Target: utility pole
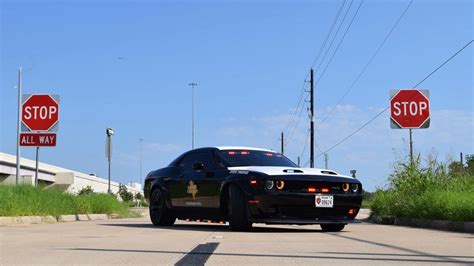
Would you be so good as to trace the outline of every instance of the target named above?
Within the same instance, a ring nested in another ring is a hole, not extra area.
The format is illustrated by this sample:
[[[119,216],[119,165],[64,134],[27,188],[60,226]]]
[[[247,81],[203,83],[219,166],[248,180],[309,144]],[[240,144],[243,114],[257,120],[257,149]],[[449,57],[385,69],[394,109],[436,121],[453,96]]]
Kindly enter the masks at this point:
[[[460,152],[460,162],[463,167],[463,154],[464,153]]]
[[[300,167],[300,156],[298,156],[297,159],[297,166]]]
[[[21,113],[22,115],[21,104],[22,84],[22,69],[20,65],[18,72],[18,107],[17,128],[17,133],[16,154],[16,184],[17,186],[20,182],[20,155],[21,157],[20,150],[20,141],[21,121]]]
[[[413,147],[412,134],[412,130],[410,127],[409,132],[409,144],[410,160],[410,161],[413,166],[414,161],[413,154]]]
[[[326,169],[328,169],[328,154],[326,153],[324,153],[325,168]]]
[[[314,72],[313,68],[311,68],[310,73],[310,117],[311,121],[310,122],[310,136],[311,134],[310,143],[310,168],[314,168]]]
[[[284,132],[281,132],[281,154],[284,154]]]
[[[193,82],[187,85],[192,86],[192,149],[194,149],[195,144],[194,135],[195,127],[195,123],[194,118],[195,114],[194,93],[194,87],[198,85],[198,84]]]

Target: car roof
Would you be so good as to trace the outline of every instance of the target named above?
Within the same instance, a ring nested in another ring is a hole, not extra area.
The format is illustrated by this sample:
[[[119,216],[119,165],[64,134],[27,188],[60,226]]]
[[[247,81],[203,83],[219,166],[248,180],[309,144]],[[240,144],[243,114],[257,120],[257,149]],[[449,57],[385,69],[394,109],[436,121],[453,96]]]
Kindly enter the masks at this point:
[[[221,150],[251,150],[262,151],[271,152],[275,153],[275,151],[267,149],[251,147],[239,146],[217,146],[216,149]]]

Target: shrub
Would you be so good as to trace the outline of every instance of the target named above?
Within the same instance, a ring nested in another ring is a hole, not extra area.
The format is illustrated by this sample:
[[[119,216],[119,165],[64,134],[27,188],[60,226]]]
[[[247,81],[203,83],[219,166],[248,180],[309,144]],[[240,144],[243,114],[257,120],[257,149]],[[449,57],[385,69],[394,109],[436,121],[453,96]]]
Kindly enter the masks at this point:
[[[25,185],[14,186],[0,185],[0,212],[0,216],[16,216],[39,215],[51,215],[55,216],[67,214],[108,213],[106,214],[116,213],[122,216],[129,216],[130,214],[126,205],[120,202],[114,197],[108,194],[100,193],[96,193],[89,195],[79,195],[77,196],[54,189],[46,189]]]
[[[396,165],[393,173],[390,177],[390,186],[387,190],[378,189],[374,194],[371,201],[371,206],[373,214],[378,215],[385,215],[401,217],[436,219],[462,221],[474,221],[474,175],[469,174],[467,170],[457,171],[453,171],[454,167],[447,167],[447,165],[439,162],[434,159],[428,159],[427,166],[422,167],[418,156],[413,163],[407,162],[402,162]]]
[[[92,195],[94,192],[91,186],[89,186],[89,185],[81,189],[78,193],[78,195]]]
[[[129,192],[126,186],[122,184],[119,184],[119,189],[118,193],[120,197],[121,197],[123,201],[128,202],[133,201],[133,193]]]

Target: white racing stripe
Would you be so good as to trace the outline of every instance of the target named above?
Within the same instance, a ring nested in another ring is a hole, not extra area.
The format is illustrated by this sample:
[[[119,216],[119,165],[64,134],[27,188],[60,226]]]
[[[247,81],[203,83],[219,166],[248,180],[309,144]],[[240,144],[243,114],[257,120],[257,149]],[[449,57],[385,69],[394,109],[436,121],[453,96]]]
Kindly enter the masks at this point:
[[[313,168],[295,168],[289,167],[267,166],[242,166],[240,167],[228,167],[228,170],[233,171],[250,171],[262,173],[269,175],[322,175],[336,177],[353,178],[348,176],[338,174],[333,170]],[[327,171],[336,173],[336,175],[327,174],[322,172]],[[297,172],[293,172],[294,170],[298,171],[302,171],[302,173]]]

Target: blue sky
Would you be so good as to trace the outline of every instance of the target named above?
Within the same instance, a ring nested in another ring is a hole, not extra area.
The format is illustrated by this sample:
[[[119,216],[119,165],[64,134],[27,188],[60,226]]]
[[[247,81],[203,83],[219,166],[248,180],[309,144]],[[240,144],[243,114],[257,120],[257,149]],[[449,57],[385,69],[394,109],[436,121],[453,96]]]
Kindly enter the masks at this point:
[[[15,154],[16,93],[17,67],[24,66],[24,93],[57,93],[62,99],[57,148],[42,148],[40,155],[42,161],[106,177],[107,166],[104,154],[105,127],[113,127],[116,132],[114,140],[113,178],[120,182],[139,181],[139,139],[143,137],[143,172],[162,167],[191,146],[191,91],[188,83],[197,81],[196,96],[196,143],[197,147],[220,145],[246,145],[277,149],[277,138],[292,117],[304,79],[326,36],[342,1],[55,1],[1,1],[0,151]],[[369,59],[407,5],[409,1],[365,1],[333,60],[316,88],[315,97],[317,142],[324,151],[387,106],[391,89],[410,88],[466,43],[473,38],[473,7],[471,1],[415,1],[370,66],[348,95],[323,124],[317,123],[329,112]],[[414,130],[415,151],[425,156],[436,151],[440,159],[458,158],[459,152],[474,153],[473,90],[472,45],[419,87],[430,90],[432,114],[431,129]],[[329,167],[345,174],[357,168],[359,177],[369,191],[384,185],[395,161],[406,154],[407,130],[390,130],[388,114],[384,114],[353,137],[329,152]],[[286,154],[293,160],[302,153],[309,122],[304,110],[298,124],[286,148]],[[22,148],[24,157],[34,158],[34,148]],[[355,0],[347,17],[353,15],[359,2]],[[319,156],[315,165],[322,166],[324,161]],[[301,161],[308,161],[308,147]],[[315,67],[319,79],[318,63]]]

